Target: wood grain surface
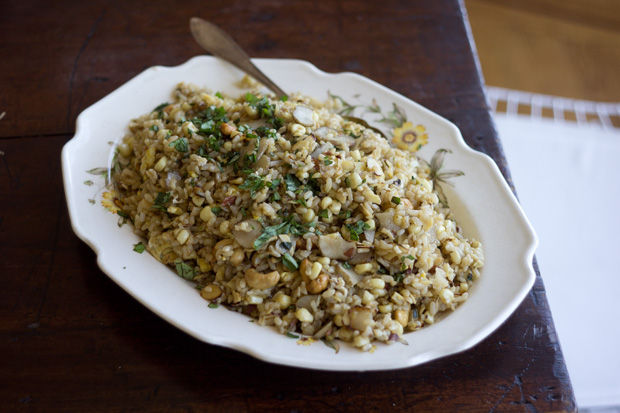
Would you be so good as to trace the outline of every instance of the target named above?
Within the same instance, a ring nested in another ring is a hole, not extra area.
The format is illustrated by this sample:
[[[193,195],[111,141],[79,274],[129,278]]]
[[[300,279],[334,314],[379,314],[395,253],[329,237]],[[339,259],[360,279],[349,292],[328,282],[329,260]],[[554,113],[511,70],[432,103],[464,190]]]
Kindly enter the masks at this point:
[[[413,368],[372,373],[340,373],[306,370],[263,363],[236,351],[199,342],[154,315],[116,285],[97,266],[95,253],[72,232],[63,192],[60,158],[61,147],[73,136],[77,114],[148,67],[156,65],[174,66],[202,53],[189,34],[188,21],[192,15],[209,19],[228,31],[254,57],[304,58],[327,72],[356,71],[424,105],[456,123],[471,146],[493,157],[508,180],[508,172],[486,103],[461,4],[457,0],[360,2],[345,0],[329,2],[272,0],[251,2],[233,1],[63,1],[15,1],[3,4],[0,23],[3,35],[0,51],[0,179],[0,411],[296,411],[575,411],[576,404],[540,276],[522,305],[495,333],[471,350]]]

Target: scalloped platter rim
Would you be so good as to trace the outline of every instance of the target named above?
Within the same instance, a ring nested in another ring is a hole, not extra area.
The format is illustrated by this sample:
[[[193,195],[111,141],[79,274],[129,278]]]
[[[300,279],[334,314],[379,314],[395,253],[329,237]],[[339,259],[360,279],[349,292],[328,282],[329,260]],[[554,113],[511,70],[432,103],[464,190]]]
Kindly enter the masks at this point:
[[[418,154],[427,161],[438,148],[449,148],[451,152],[444,161],[449,168],[463,171],[465,175],[454,180],[455,187],[443,187],[465,236],[481,240],[485,253],[485,265],[466,302],[435,324],[405,335],[408,345],[397,343],[391,345],[379,344],[373,353],[362,352],[343,342],[338,352],[319,342],[310,344],[278,334],[274,329],[250,322],[249,318],[221,307],[212,310],[189,283],[149,255],[133,252],[133,245],[140,241],[128,225],[119,227],[117,217],[100,206],[105,187],[104,179],[87,172],[97,167],[110,167],[115,143],[127,133],[130,120],[150,111],[158,103],[168,100],[179,82],[188,82],[233,96],[243,93],[237,84],[244,74],[222,60],[209,56],[198,56],[177,67],[151,67],[82,112],[77,119],[76,135],[63,147],[62,162],[65,191],[72,226],[76,234],[96,252],[98,265],[115,282],[153,312],[187,333],[205,342],[234,349],[268,362],[303,368],[339,371],[363,371],[407,368],[470,349],[487,337],[513,313],[532,287],[536,276],[531,262],[537,245],[536,235],[497,166],[490,157],[468,147],[454,124],[403,96],[373,81],[354,73],[327,74],[306,61],[282,59],[253,59],[257,66],[286,90],[300,92],[326,101],[330,92],[348,101],[390,107],[395,103],[406,112],[407,118],[426,127],[430,141]]]

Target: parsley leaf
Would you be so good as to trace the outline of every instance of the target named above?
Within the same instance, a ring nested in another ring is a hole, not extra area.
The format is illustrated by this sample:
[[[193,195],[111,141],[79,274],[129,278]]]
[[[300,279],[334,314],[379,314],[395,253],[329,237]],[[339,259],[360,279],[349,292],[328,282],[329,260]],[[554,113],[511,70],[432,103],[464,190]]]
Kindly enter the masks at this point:
[[[256,251],[257,250],[264,246],[270,240],[280,234],[291,234],[296,236],[300,236],[308,232],[307,228],[302,224],[295,221],[293,214],[291,216],[279,224],[264,228],[263,233],[254,241],[253,245]]]
[[[282,261],[285,267],[289,269],[290,271],[294,271],[298,269],[298,264],[294,257],[293,258],[290,254],[286,253],[282,258]]]
[[[169,192],[159,192],[156,198],[152,207],[154,209],[162,210],[163,212],[167,211],[166,207],[163,205],[169,202],[171,197],[171,193]]]
[[[251,198],[254,198],[257,192],[264,188],[266,184],[263,178],[253,173],[251,173],[239,187],[239,189],[249,189]]]
[[[174,261],[177,272],[178,275],[183,278],[187,280],[193,280],[195,275],[194,270],[193,268],[181,260],[179,259],[178,259]]]
[[[170,147],[174,147],[178,152],[185,153],[189,151],[189,146],[188,142],[186,138],[182,137],[174,141],[169,144]]]
[[[288,192],[289,191],[294,192],[301,188],[302,187],[302,183],[301,182],[295,175],[291,174],[287,174],[284,178],[284,181],[287,187]]]
[[[134,245],[133,251],[134,251],[141,254],[145,251],[146,247],[142,242],[138,242],[138,243]]]
[[[395,196],[391,198],[391,202],[397,205],[399,205],[401,201],[402,200],[398,197]]]
[[[360,240],[359,239],[359,235],[365,230],[370,228],[370,226],[365,222],[361,220],[360,220],[353,224],[345,224],[345,228],[349,230],[351,240],[356,241]]]

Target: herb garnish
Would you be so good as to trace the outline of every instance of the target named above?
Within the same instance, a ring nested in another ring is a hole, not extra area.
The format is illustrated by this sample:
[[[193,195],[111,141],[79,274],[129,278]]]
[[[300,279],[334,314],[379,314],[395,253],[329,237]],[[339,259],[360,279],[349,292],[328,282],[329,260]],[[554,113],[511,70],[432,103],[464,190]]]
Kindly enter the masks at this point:
[[[266,184],[263,178],[253,173],[251,173],[239,187],[239,189],[249,189],[251,198],[254,198],[257,192],[264,188]]]
[[[266,118],[269,123],[276,129],[279,129],[283,124],[283,120],[280,118],[275,116],[275,105],[271,105],[265,95],[260,100],[257,96],[252,94],[248,92],[245,97],[247,101],[251,107],[256,108],[261,118]]]
[[[391,202],[397,205],[399,205],[401,203],[401,199],[398,197],[395,196],[391,198]]]
[[[360,240],[359,239],[359,235],[365,230],[370,228],[370,226],[365,222],[361,220],[360,220],[353,224],[345,224],[345,228],[349,230],[351,240],[356,241]]]
[[[154,209],[163,210],[161,211],[167,212],[167,208],[163,205],[169,202],[171,197],[171,193],[169,192],[159,192],[156,198],[152,207]]]
[[[415,257],[411,255],[407,255],[400,258],[401,260],[401,271],[405,271],[408,267],[405,263],[405,259],[408,259],[414,261],[415,259]]]
[[[295,175],[291,174],[287,174],[284,178],[284,182],[286,183],[287,189],[289,191],[294,192],[301,188],[302,187],[302,183],[301,182]]]
[[[141,254],[145,251],[146,247],[142,242],[138,242],[138,243],[134,245],[133,251],[134,251]]]
[[[179,259],[178,259],[174,261],[174,262],[176,269],[178,275],[183,278],[187,280],[193,280],[195,275],[194,269],[189,265]]]
[[[287,253],[282,257],[282,261],[285,267],[289,269],[290,271],[294,271],[298,268],[298,264],[294,257],[293,257],[288,253]]]
[[[279,224],[264,228],[263,233],[254,241],[253,245],[256,251],[257,250],[264,246],[268,241],[280,234],[292,234],[298,236],[300,236],[307,232],[306,226],[294,220],[294,216],[292,214],[291,216]]]
[[[185,153],[189,151],[189,146],[188,142],[186,138],[182,137],[174,141],[169,144],[170,147],[174,147],[178,152]]]

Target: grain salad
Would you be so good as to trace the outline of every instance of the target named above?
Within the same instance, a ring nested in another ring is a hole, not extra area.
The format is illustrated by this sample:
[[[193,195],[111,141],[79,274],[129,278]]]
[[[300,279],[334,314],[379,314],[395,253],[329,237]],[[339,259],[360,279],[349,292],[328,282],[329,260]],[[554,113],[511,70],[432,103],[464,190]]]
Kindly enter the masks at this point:
[[[182,83],[175,90],[171,100],[129,123],[130,133],[120,142],[112,174],[119,214],[130,219],[135,233],[144,238],[144,248],[161,262],[174,268],[180,276],[193,282],[201,295],[213,307],[220,305],[251,317],[260,325],[271,326],[281,333],[325,341],[336,349],[338,341],[349,342],[361,350],[374,351],[376,342],[405,342],[403,335],[432,324],[466,300],[483,264],[483,248],[477,240],[465,238],[446,205],[437,194],[436,170],[409,151],[397,148],[367,124],[336,114],[342,102],[331,97],[325,103],[297,93],[283,100],[258,92],[249,92],[234,98]]]

